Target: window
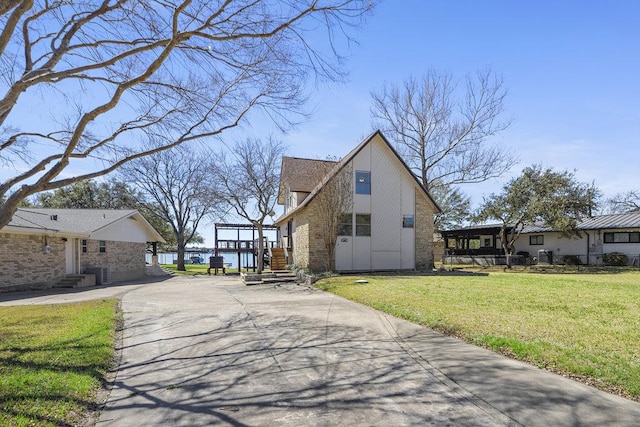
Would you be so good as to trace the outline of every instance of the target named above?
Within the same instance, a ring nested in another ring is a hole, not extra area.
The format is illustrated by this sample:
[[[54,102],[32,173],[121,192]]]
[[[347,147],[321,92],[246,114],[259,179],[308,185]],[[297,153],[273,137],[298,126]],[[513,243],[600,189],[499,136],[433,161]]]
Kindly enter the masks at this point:
[[[544,236],[542,235],[533,235],[529,237],[530,241],[530,245],[544,245]]]
[[[371,194],[371,172],[367,171],[356,171],[356,194]]]
[[[371,236],[371,214],[356,214],[356,236]]]
[[[492,238],[484,238],[484,242],[483,246],[486,247],[490,247],[492,246],[491,239]]]
[[[353,223],[352,214],[348,213],[349,214],[342,214],[339,219],[338,226],[338,235],[347,236],[352,236]]]
[[[412,215],[403,215],[403,228],[414,228],[414,216]]]
[[[99,252],[101,253],[105,253],[106,251],[106,241],[102,240],[100,240],[99,243]]]
[[[604,233],[604,243],[640,243],[640,232],[615,232],[613,233]]]
[[[81,242],[81,249],[82,253],[87,253],[87,240],[85,239],[84,238]]]

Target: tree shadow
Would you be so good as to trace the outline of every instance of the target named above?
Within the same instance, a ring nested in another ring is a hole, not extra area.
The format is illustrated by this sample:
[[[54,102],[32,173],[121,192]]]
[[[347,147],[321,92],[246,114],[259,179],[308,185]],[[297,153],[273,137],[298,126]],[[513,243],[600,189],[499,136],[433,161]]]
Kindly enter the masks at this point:
[[[238,425],[539,425],[551,420],[557,425],[579,425],[587,419],[596,420],[602,425],[622,424],[632,416],[640,416],[640,408],[621,417],[617,400],[596,399],[588,387],[571,382],[558,389],[553,375],[451,338],[304,286],[275,286],[232,289],[237,309],[221,308],[216,312],[151,311],[126,323],[122,361],[112,385],[111,396],[104,408],[98,425]]]

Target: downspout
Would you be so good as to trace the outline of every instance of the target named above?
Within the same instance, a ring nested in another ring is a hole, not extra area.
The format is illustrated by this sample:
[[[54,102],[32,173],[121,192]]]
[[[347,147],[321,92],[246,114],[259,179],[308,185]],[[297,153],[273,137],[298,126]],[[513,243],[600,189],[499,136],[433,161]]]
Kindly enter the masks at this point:
[[[586,234],[587,238],[587,244],[586,261],[586,265],[590,265],[589,253],[591,252],[589,251],[590,245],[590,236],[587,230]]]

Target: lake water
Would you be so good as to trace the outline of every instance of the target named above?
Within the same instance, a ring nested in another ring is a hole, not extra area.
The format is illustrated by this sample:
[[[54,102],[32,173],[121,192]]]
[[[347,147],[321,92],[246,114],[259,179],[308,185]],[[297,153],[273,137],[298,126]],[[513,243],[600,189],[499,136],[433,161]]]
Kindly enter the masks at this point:
[[[177,263],[177,253],[173,252],[171,253],[158,253],[158,262],[161,264],[172,264]],[[209,264],[209,257],[213,256],[213,252],[204,252],[189,252],[185,254],[185,262],[190,264],[190,258],[193,256],[199,256],[203,259],[202,264]],[[238,255],[235,253],[226,253],[222,254],[225,264],[231,268],[237,268],[238,264]],[[251,268],[253,265],[253,258],[249,253],[247,261],[247,254],[242,253],[241,256],[242,267],[245,268],[248,264]],[[151,264],[152,253],[146,253],[146,263]]]

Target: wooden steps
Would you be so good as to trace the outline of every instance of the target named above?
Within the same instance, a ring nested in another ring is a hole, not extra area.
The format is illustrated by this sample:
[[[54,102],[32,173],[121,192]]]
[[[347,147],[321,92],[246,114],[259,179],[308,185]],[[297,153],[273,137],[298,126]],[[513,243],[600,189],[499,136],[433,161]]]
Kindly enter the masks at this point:
[[[286,266],[286,259],[284,251],[284,248],[272,248],[271,251],[270,266],[271,270],[285,270]]]

